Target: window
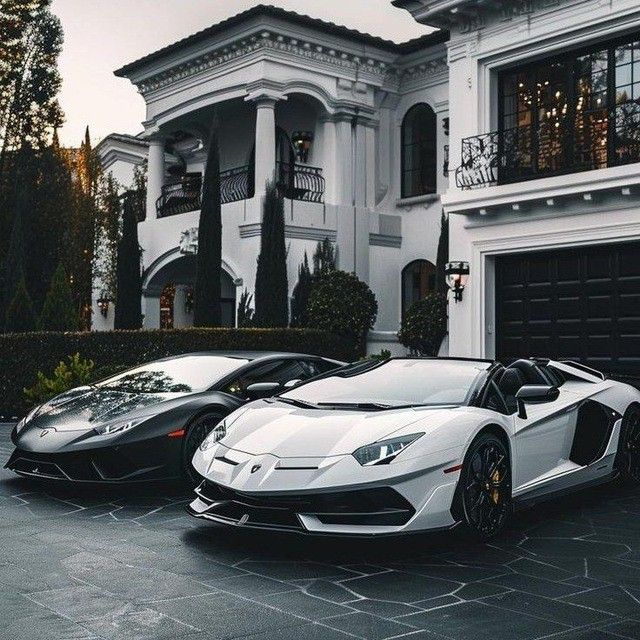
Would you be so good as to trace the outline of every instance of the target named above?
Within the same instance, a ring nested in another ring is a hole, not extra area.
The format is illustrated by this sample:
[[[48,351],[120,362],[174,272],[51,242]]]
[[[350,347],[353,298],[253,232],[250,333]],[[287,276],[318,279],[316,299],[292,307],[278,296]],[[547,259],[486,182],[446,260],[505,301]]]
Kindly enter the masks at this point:
[[[124,372],[98,383],[99,388],[132,393],[188,393],[204,391],[233,371],[248,363],[248,359],[222,356],[199,356],[186,355],[149,363]]]
[[[491,363],[484,362],[426,359],[397,358],[381,362],[358,363],[349,369],[344,369],[285,393],[281,397],[309,402],[323,406],[338,406],[342,404],[372,403],[393,406],[412,404],[436,405],[443,404],[467,404],[479,380],[485,375]]]
[[[435,291],[436,287],[436,268],[432,263],[427,260],[417,260],[408,264],[402,271],[402,316],[406,312],[413,303],[424,298],[429,293]]]
[[[402,147],[401,164],[401,198],[406,198],[435,193],[437,189],[437,129],[436,116],[432,108],[426,104],[421,103],[412,107],[405,116],[401,128],[401,143]]]
[[[640,38],[636,37],[570,53],[503,72],[500,77],[500,98],[499,181],[505,183],[545,176],[606,167],[640,161]]]

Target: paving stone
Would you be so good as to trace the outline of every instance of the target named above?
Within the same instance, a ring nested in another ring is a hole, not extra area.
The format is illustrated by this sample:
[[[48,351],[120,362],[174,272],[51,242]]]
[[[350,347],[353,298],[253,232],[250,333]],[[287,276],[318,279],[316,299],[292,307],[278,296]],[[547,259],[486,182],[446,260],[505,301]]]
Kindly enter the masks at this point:
[[[349,634],[368,640],[384,640],[388,638],[400,636],[416,630],[415,626],[410,625],[391,620],[387,620],[365,613],[355,613],[328,619],[323,621],[324,625],[344,631]]]
[[[187,625],[204,630],[207,638],[219,640],[244,636],[268,631],[276,638],[282,628],[303,626],[306,622],[299,617],[269,607],[260,603],[230,594],[215,593],[201,596],[181,598],[154,604],[154,609],[170,617]]]
[[[301,591],[283,593],[270,595],[259,598],[259,601],[264,604],[301,617],[311,621],[317,621],[328,617],[335,616],[352,612],[350,608],[317,598]]]
[[[499,608],[476,602],[466,602],[460,604],[439,608],[405,617],[401,620],[438,635],[459,640],[531,640],[567,629],[565,625],[522,614],[515,616],[506,614]]]
[[[583,606],[577,606],[571,603],[541,597],[526,593],[513,592],[503,594],[484,599],[483,602],[506,610],[529,615],[574,627],[603,622],[613,619],[611,615],[605,612],[588,608]]]
[[[375,599],[409,603],[450,593],[459,587],[459,583],[407,573],[394,571],[385,573],[343,581],[344,586],[364,597]]]
[[[588,607],[624,617],[640,619],[640,601],[628,592],[621,588],[616,586],[610,586],[592,590],[564,598],[564,601]]]

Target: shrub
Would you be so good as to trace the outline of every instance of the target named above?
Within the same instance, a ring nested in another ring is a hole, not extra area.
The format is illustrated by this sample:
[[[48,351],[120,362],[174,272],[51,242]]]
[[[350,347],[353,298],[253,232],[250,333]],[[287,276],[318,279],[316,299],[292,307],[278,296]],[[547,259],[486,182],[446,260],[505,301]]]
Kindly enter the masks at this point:
[[[311,273],[306,252],[305,252],[303,261],[298,268],[298,280],[293,290],[291,300],[291,327],[303,327],[308,326],[308,306],[309,296],[313,287],[314,279]]]
[[[50,287],[45,299],[40,320],[40,329],[47,331],[69,331],[78,330],[79,327],[78,316],[75,310],[71,290],[63,264],[59,263],[52,277]]]
[[[237,323],[239,328],[247,328],[253,325],[254,310],[251,306],[253,295],[249,293],[247,289],[245,288],[240,297],[237,312]]]
[[[24,388],[24,394],[27,400],[33,405],[40,404],[61,393],[75,387],[84,385],[92,380],[95,362],[81,358],[79,352],[67,358],[68,364],[64,361],[60,361],[54,370],[53,375],[49,378],[41,371],[37,371],[37,383],[30,388]]]
[[[30,406],[23,393],[23,388],[33,386],[37,379],[37,371],[52,371],[61,360],[66,360],[70,354],[80,353],[85,358],[95,362],[95,379],[103,378],[130,367],[159,358],[190,352],[214,350],[272,350],[316,354],[343,360],[355,360],[355,350],[345,339],[322,331],[295,329],[231,329],[223,328],[203,329],[191,329],[124,331],[78,333],[42,332],[0,335],[0,350],[2,367],[0,367],[0,415],[16,416],[25,413]]]
[[[314,285],[309,298],[308,311],[309,326],[343,336],[351,342],[359,354],[363,354],[368,331],[373,327],[377,314],[378,307],[376,299],[373,293],[366,284],[358,279],[354,274],[336,270],[327,273],[319,278]]]
[[[399,341],[414,353],[429,356],[436,356],[447,331],[447,299],[446,294],[438,293],[430,293],[422,299],[412,304],[405,314],[398,336]]]

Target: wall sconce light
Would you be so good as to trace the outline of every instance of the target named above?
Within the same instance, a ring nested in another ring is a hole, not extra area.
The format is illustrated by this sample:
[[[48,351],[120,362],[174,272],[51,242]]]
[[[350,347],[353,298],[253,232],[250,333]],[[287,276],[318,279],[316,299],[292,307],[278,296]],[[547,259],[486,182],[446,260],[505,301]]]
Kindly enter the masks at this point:
[[[105,319],[108,314],[109,305],[111,301],[107,296],[105,292],[102,292],[100,296],[97,300],[97,304],[101,314]]]
[[[313,139],[313,133],[309,131],[294,131],[291,140],[297,157],[300,162],[305,163],[307,162],[309,153]]]
[[[469,263],[464,261],[454,261],[446,264],[445,269],[445,274],[448,287],[454,294],[454,301],[457,302],[461,301],[463,297],[463,292],[468,281],[470,270]]]

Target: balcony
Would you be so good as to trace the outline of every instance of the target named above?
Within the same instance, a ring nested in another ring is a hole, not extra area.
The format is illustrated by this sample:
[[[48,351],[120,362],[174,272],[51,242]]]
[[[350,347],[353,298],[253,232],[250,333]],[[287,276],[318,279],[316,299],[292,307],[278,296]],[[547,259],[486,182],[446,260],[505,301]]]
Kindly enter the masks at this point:
[[[462,163],[455,171],[456,185],[464,190],[507,184],[640,162],[640,101],[621,102],[612,109],[592,110],[566,125],[561,121],[554,122],[552,126],[540,123],[492,132],[462,140]]]
[[[294,200],[323,203],[325,182],[320,168],[303,165],[278,162],[278,183],[285,197]],[[156,202],[157,217],[162,218],[200,209],[202,200],[202,177],[198,175],[185,175],[178,181],[163,185],[161,195]],[[254,194],[254,170],[252,165],[246,165],[220,172],[220,185],[221,205],[252,198]]]

